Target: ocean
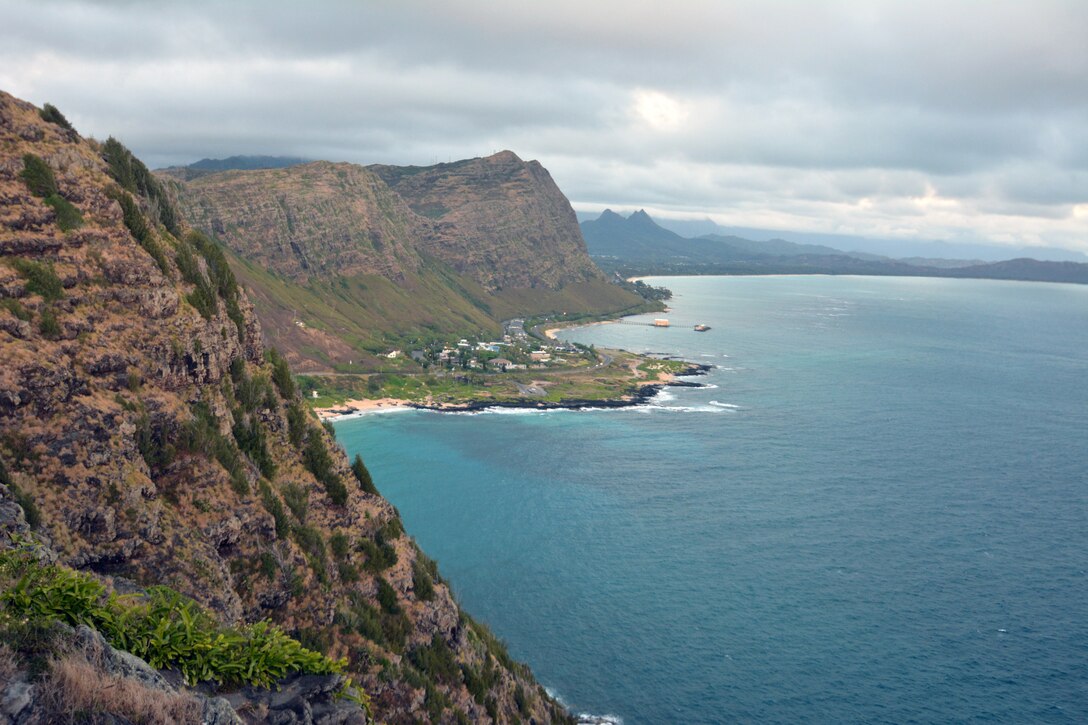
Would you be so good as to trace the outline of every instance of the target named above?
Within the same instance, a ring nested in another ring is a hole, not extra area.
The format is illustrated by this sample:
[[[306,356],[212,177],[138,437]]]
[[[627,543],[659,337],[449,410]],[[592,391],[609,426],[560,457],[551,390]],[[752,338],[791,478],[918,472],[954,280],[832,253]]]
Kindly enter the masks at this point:
[[[657,278],[648,281],[673,289],[669,328],[614,323],[564,331],[561,337],[586,344],[671,355],[714,366],[698,388],[668,388],[645,406],[618,410],[449,414],[415,411],[369,415],[335,425],[348,454],[362,453],[381,491],[400,509],[409,532],[438,563],[467,611],[487,622],[543,683],[575,711],[613,716],[625,723],[984,722],[1088,722],[1088,286],[993,281],[800,276]]]

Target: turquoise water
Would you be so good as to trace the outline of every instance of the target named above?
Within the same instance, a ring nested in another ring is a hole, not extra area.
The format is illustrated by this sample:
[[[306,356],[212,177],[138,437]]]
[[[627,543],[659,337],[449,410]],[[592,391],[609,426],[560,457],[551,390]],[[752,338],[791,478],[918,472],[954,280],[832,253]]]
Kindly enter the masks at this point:
[[[1086,722],[1088,712],[1088,287],[982,281],[830,277],[732,278],[657,279],[674,290],[670,329],[608,324],[566,332],[569,339],[601,346],[668,353],[715,365],[703,389],[672,388],[645,408],[608,411],[452,415],[418,412],[373,415],[336,425],[348,453],[362,452],[380,488],[400,508],[408,529],[437,561],[469,611],[488,622],[540,679],[577,711],[612,714],[633,723],[793,722]],[[714,327],[704,334],[690,331],[698,321]]]

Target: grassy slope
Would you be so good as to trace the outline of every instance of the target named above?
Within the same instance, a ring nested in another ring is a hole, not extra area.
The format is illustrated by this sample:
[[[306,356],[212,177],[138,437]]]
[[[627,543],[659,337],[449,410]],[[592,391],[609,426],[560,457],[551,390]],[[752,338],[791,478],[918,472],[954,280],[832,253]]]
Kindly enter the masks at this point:
[[[336,368],[365,370],[377,368],[378,355],[393,348],[409,346],[420,339],[478,334],[498,335],[501,331],[499,321],[516,316],[567,313],[571,315],[625,313],[641,310],[642,299],[604,280],[576,283],[561,290],[537,289],[509,289],[492,295],[472,280],[449,269],[440,262],[427,260],[418,274],[410,274],[400,285],[378,275],[360,275],[301,285],[279,277],[233,254],[228,254],[233,268],[255,305],[269,343],[287,352],[296,370],[303,372]],[[382,358],[382,367],[388,369],[391,363]]]

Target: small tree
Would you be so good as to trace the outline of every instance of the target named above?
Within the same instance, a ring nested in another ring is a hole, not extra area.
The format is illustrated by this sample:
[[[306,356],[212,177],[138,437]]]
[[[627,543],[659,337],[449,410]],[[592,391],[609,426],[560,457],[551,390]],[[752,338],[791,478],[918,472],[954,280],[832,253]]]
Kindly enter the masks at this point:
[[[365,465],[363,459],[357,453],[351,466],[352,471],[359,483],[362,490],[367,493],[375,495],[379,495],[370,473]]]

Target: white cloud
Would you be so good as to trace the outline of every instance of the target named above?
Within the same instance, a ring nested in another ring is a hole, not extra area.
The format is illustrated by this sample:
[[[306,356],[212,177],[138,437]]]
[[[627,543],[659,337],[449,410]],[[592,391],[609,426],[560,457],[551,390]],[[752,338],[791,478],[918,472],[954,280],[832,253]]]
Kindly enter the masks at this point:
[[[214,3],[0,0],[0,88],[38,103],[53,102],[86,134],[118,136],[153,165],[242,153],[280,153],[348,161],[426,164],[509,148],[543,162],[578,206],[646,207],[667,214],[711,215],[737,225],[951,238],[969,235],[1088,249],[1084,209],[1088,207],[1088,102],[1082,86],[1088,71],[1088,4],[1080,0],[942,0],[798,3],[785,0],[698,0],[670,5],[646,0],[536,3],[448,2],[361,3],[342,0],[306,5],[285,1]]]
[[[637,89],[632,93],[633,98],[632,109],[635,116],[652,130],[673,132],[680,129],[689,116],[689,111],[681,102],[659,91],[641,89]]]

